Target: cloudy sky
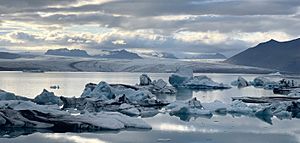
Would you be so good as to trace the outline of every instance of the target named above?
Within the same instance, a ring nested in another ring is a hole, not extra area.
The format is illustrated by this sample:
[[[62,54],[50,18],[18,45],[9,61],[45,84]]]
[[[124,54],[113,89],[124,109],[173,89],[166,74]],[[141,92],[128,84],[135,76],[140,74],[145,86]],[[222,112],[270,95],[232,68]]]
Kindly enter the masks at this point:
[[[89,51],[96,51],[99,49],[128,49],[134,51],[163,51],[177,53],[210,53],[219,52],[229,56],[261,42],[273,39],[283,41],[298,38],[300,34],[300,0],[0,0],[0,48],[3,49],[22,51],[26,50],[39,51],[44,51],[51,48],[76,48],[85,49]]]

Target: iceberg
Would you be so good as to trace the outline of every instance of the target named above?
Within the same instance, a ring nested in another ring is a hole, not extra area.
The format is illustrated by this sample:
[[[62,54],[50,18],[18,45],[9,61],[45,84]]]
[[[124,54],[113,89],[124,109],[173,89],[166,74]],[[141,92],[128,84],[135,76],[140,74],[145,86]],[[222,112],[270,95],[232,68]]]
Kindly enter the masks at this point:
[[[203,89],[227,89],[231,88],[229,85],[221,83],[218,83],[214,81],[206,76],[193,76],[193,74],[191,70],[184,69],[186,70],[180,70],[173,74],[169,77],[169,83],[173,86],[177,88],[184,88],[200,90]]]
[[[81,98],[96,98],[94,99],[105,101],[117,98],[118,97],[125,95],[126,99],[128,99],[129,102],[138,104],[146,101],[147,100],[156,100],[156,96],[151,93],[150,91],[143,89],[141,89],[125,85],[120,85],[122,84],[116,85],[110,85],[107,83],[103,81],[102,81],[98,84],[90,84],[92,83],[87,84],[85,88],[83,94],[82,92]]]
[[[192,118],[190,117],[202,117],[211,118],[212,116],[212,112],[208,110],[204,109],[200,101],[199,101],[195,98],[192,99],[188,101],[176,101],[171,103],[165,107],[165,108],[170,115],[172,116],[174,115],[178,117],[182,120],[184,121],[188,121]]]
[[[100,83],[96,85],[97,84],[91,84],[91,83],[86,85],[86,86],[83,93],[82,93],[81,97],[86,98],[84,97],[92,98],[96,98],[104,100],[112,99],[115,96],[113,92],[112,91],[112,87],[110,85],[103,81],[100,82]]]
[[[74,116],[67,112],[62,110],[56,105],[38,105],[32,102],[28,101],[0,101],[0,127],[21,128],[38,128],[55,130],[76,132],[81,131],[111,130],[118,130],[128,128],[151,129],[151,126],[139,118],[135,118],[124,115],[120,113],[114,112],[110,112],[86,113]]]
[[[251,84],[255,87],[262,87],[266,89],[272,89],[278,87],[279,87],[279,83],[272,81],[265,77],[259,76],[261,77],[256,77]]]
[[[140,77],[140,81],[139,85],[141,86],[150,85],[152,81],[151,81],[150,77],[146,74],[142,74]]]
[[[36,104],[47,105],[51,105],[53,104],[62,105],[62,102],[59,97],[55,96],[53,92],[50,92],[45,89],[44,89],[40,95],[36,96],[33,100],[33,102],[38,103]]]
[[[31,99],[24,97],[15,95],[14,93],[11,93],[0,89],[0,100],[25,100],[26,101],[31,100]]]
[[[148,75],[146,74],[142,74],[140,77],[140,83],[137,88],[140,88],[148,90],[153,94],[175,94],[177,92],[175,88],[170,86],[168,86],[168,85],[165,81],[161,79],[155,80],[152,81]]]
[[[227,112],[233,114],[249,115],[252,115],[259,109],[254,107],[256,106],[249,106],[245,103],[239,100],[234,100],[227,109]]]
[[[108,111],[119,112],[131,116],[148,116],[153,115],[153,116],[157,114],[159,109],[164,106],[169,104],[169,102],[157,99],[156,96],[149,91],[149,88],[142,88],[138,86],[125,85],[121,84],[109,84],[105,82],[101,82],[98,84],[94,84],[90,83],[86,85],[84,90],[80,98],[70,98],[60,97],[63,102],[63,109],[67,109],[74,108],[78,110],[83,112],[87,111],[88,112],[93,112]],[[161,87],[160,85],[156,87]]]
[[[169,83],[175,87],[180,88],[197,89],[195,90],[208,89],[227,89],[231,88],[229,85],[221,83],[218,83],[214,81],[206,76],[196,76],[191,78],[183,77],[182,77],[178,75],[171,75],[169,78]]]
[[[247,80],[240,76],[239,76],[237,80],[232,82],[231,81],[231,85],[236,86],[239,88],[246,87],[250,85],[250,84]]]
[[[296,96],[300,97],[300,88],[296,88],[292,90],[291,90],[289,94],[287,96],[291,97],[295,96],[298,97]]]

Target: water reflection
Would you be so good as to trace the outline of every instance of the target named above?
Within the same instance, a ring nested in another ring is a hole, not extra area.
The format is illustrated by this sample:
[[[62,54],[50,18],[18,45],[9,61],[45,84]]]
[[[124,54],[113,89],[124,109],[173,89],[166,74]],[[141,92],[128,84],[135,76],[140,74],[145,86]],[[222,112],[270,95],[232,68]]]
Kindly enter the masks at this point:
[[[194,132],[211,133],[215,133],[220,132],[219,130],[215,129],[204,129],[198,128],[192,125],[182,125],[167,123],[163,123],[161,124],[157,127],[154,127],[162,131],[167,131],[184,132]]]
[[[81,131],[79,130],[75,132],[64,132],[55,130],[45,129],[24,128],[0,128],[0,138],[17,138],[21,136],[33,134],[37,133],[41,133],[49,135],[53,135],[54,133],[58,133],[55,135],[62,135],[66,133],[77,133],[79,134],[93,132],[91,133],[102,134],[106,134],[108,133],[113,134],[117,134],[121,132],[119,131],[110,130],[94,131],[87,131],[89,130]],[[140,129],[128,128],[120,131],[137,132],[144,132],[151,131],[148,129]],[[59,136],[48,136],[54,138]],[[51,133],[53,134],[48,134]]]
[[[100,140],[99,138],[89,138],[83,137],[76,135],[72,135],[56,134],[45,134],[44,137],[54,141],[56,140],[69,142],[78,143],[108,143],[108,142]]]

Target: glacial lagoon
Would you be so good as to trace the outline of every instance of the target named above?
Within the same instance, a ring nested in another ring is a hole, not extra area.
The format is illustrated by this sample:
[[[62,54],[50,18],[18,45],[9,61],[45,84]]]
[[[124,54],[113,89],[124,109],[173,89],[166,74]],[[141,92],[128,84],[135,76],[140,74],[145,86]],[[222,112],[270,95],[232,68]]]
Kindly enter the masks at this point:
[[[247,143],[263,143],[268,142],[277,143],[285,142],[292,143],[300,142],[300,120],[295,118],[282,120],[272,117],[272,124],[257,118],[243,116],[221,115],[214,115],[210,117],[189,118],[188,120],[181,120],[187,118],[181,118],[161,113],[153,117],[143,119],[152,126],[152,130],[135,130],[107,131],[83,133],[51,133],[48,131],[38,130],[25,136],[26,130],[16,130],[15,137],[2,135],[0,139],[0,142],[11,143],[35,142],[56,143],[119,143],[129,143],[133,142],[142,143],[164,142],[181,143],[198,143],[196,142],[213,143],[225,142],[232,143],[238,143],[242,142]],[[0,72],[0,89],[20,95],[32,98],[41,93],[44,88],[60,96],[74,97],[79,97],[87,83],[97,83],[104,81],[111,83],[138,84],[141,73],[113,73],[65,72],[33,73],[11,72]],[[252,87],[240,88],[234,87],[227,90],[201,91],[179,90],[177,95],[160,95],[159,98],[166,99],[170,101],[181,100],[187,100],[195,97],[202,102],[211,102],[218,100],[227,103],[231,102],[231,97],[242,96],[265,96],[274,95],[272,91]],[[214,74],[200,73],[194,75],[206,75],[215,81],[230,84],[230,82],[236,80],[238,76],[242,76],[248,80],[252,80],[259,75],[255,74]],[[148,75],[153,79],[162,79],[168,82],[169,73],[149,73]],[[276,76],[271,76],[272,80],[278,80],[282,77]],[[50,89],[54,85],[59,85],[60,89]],[[298,80],[298,76],[288,77]]]

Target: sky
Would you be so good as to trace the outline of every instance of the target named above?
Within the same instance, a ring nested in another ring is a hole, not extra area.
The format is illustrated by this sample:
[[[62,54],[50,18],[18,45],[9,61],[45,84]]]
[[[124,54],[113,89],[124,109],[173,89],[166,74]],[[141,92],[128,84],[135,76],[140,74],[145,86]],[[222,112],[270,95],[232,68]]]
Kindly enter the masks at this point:
[[[300,34],[300,0],[0,0],[0,50],[27,51],[44,51],[48,49],[64,48],[77,49],[83,49],[91,52],[95,52],[104,49],[126,49],[138,52],[150,52],[155,51],[168,52],[177,54],[184,53],[220,53],[230,56],[260,43],[273,39],[280,41],[285,41],[298,38]]]

